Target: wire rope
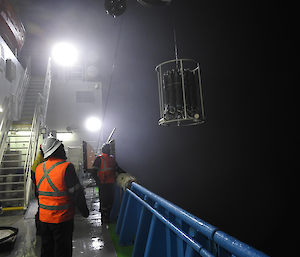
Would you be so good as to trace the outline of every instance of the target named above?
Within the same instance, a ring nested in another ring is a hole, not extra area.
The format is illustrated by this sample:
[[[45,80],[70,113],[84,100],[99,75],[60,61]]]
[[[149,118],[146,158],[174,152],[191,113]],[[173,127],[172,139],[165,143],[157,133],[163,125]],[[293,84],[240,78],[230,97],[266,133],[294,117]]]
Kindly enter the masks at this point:
[[[175,25],[175,21],[174,6],[173,8],[174,3],[171,3],[170,5],[171,9],[172,19],[173,31],[174,47],[175,56],[176,62],[176,66],[178,66],[178,52],[177,39]]]
[[[106,99],[106,101],[104,109],[103,116],[101,124],[102,124],[99,134],[97,145],[97,149],[96,147],[97,152],[98,152],[101,135],[103,128],[104,121],[107,107],[108,101],[109,96],[112,83],[112,81],[114,73],[115,65],[118,51],[120,39],[122,27],[123,25],[123,21],[124,13],[122,16],[121,23],[118,36],[117,45],[114,58],[112,69],[110,80],[109,84],[108,91]]]

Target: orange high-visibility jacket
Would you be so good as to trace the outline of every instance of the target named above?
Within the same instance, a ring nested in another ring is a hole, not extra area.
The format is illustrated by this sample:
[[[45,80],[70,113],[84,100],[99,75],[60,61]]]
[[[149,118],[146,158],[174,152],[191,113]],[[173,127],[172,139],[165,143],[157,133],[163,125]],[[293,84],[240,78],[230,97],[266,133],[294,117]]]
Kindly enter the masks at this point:
[[[38,191],[39,197],[39,215],[40,221],[50,223],[61,223],[69,220],[74,218],[75,212],[75,206],[71,198],[70,193],[70,189],[67,188],[65,181],[65,173],[67,166],[71,163],[64,160],[54,157],[47,159],[49,160],[39,165],[36,169],[36,183]]]
[[[115,183],[116,178],[115,169],[115,161],[113,156],[109,156],[105,153],[100,156],[97,156],[101,158],[101,164],[100,168],[97,173],[97,175],[99,179],[102,184]]]

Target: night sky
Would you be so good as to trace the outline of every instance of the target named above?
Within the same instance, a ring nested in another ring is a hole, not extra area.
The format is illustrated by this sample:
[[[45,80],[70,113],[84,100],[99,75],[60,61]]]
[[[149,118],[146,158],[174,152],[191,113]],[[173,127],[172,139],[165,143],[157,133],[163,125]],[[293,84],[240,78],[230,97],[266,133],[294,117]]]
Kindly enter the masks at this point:
[[[135,176],[140,184],[157,194],[242,241],[272,256],[282,256],[283,249],[275,249],[278,239],[279,223],[283,218],[282,209],[286,207],[283,194],[280,189],[285,180],[285,174],[277,172],[284,169],[280,147],[283,112],[277,97],[278,89],[275,85],[279,69],[276,58],[277,50],[274,44],[276,27],[268,5],[251,1],[227,1],[173,0],[172,6],[148,8],[133,0],[127,0],[127,9],[123,15],[116,18],[105,14],[104,1],[72,1],[13,1],[27,30],[27,39],[22,54],[41,58],[48,55],[49,48],[53,42],[63,37],[79,42],[81,48],[90,47],[99,50],[101,62],[101,80],[103,84],[105,113],[103,134],[106,139],[115,126],[116,158],[120,166],[126,171]],[[159,112],[156,66],[162,62],[175,59],[174,44],[174,28],[176,33],[178,57],[197,60],[201,66],[204,106],[206,121],[201,125],[185,127],[162,127],[158,126]],[[115,67],[112,74],[113,63]]]

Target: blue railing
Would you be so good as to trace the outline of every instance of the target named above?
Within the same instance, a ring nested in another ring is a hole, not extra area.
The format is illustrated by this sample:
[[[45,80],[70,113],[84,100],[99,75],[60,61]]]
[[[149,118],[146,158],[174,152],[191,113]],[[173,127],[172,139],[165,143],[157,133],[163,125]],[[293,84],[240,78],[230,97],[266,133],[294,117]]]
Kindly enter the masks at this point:
[[[267,255],[221,231],[217,228],[205,222],[143,187],[133,182],[130,189],[126,189],[126,193],[124,193],[116,227],[116,234],[119,235],[119,244],[122,246],[134,244],[132,257],[160,257],[193,257],[200,256],[211,257],[215,256],[222,257],[236,256],[234,257],[246,256],[267,257]]]

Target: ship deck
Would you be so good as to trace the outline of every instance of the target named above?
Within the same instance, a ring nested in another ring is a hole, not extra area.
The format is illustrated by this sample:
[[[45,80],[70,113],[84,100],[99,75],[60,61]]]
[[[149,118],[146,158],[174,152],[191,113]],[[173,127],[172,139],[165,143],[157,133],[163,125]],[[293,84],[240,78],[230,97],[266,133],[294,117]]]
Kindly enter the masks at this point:
[[[126,256],[126,254],[117,254],[116,250],[117,246],[117,238],[113,236],[112,230],[115,226],[115,224],[106,224],[101,222],[101,215],[99,211],[99,205],[98,192],[95,187],[86,187],[85,191],[87,203],[90,213],[89,218],[84,218],[79,212],[75,214],[74,221],[73,248],[73,256],[101,256],[111,257],[120,256]],[[36,235],[35,220],[35,216],[37,209],[37,200],[33,200],[26,211],[5,211],[0,217],[0,226],[5,226],[17,228],[19,229],[13,249],[6,249],[0,251],[0,257],[8,257],[12,256],[17,257],[25,256],[36,257],[40,257],[41,247],[41,237]]]

